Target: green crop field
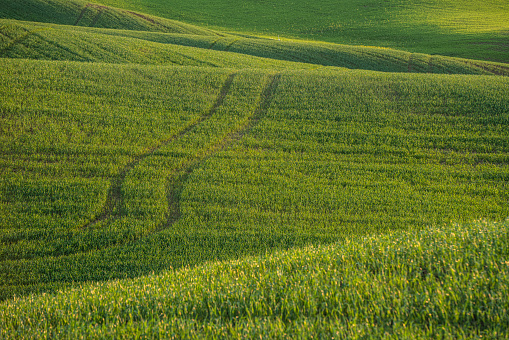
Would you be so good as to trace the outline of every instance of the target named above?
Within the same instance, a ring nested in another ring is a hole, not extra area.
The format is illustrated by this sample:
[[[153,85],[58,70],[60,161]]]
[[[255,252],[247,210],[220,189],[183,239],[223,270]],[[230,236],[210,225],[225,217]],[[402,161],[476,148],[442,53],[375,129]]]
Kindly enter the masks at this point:
[[[509,10],[496,0],[479,7],[468,2],[407,1],[293,2],[220,2],[185,1],[103,0],[101,4],[77,0],[0,0],[0,325],[0,338],[431,338],[508,338],[509,228]]]

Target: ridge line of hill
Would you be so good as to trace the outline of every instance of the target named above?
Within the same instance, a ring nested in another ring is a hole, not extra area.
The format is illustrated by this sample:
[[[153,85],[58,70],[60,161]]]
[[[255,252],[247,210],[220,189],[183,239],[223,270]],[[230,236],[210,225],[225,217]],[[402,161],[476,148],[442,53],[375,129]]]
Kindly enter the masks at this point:
[[[231,36],[220,37],[185,34],[159,33],[105,29],[87,28],[72,29],[64,25],[40,24],[1,19],[0,23],[5,22],[0,31],[6,38],[0,40],[1,56],[15,58],[86,61],[88,62],[132,63],[149,64],[147,63],[238,68],[263,68],[272,67],[279,63],[286,68],[307,68],[315,66],[328,66],[389,72],[476,74],[509,75],[509,64],[498,63],[407,52],[398,50],[322,43],[308,43],[296,41],[276,41],[268,39],[254,39]],[[8,39],[20,39],[24,36],[23,44],[14,44]],[[41,30],[35,34],[26,36],[26,30]],[[244,59],[251,58],[264,58],[255,60]]]
[[[87,2],[80,0],[58,0],[54,1],[40,0],[17,0],[7,2],[0,7],[0,18],[52,24],[59,24],[74,27],[92,27],[118,29],[125,29],[138,31],[167,32],[217,36],[220,34],[211,29],[181,22],[176,20],[155,16],[126,9],[113,7],[103,4]]]

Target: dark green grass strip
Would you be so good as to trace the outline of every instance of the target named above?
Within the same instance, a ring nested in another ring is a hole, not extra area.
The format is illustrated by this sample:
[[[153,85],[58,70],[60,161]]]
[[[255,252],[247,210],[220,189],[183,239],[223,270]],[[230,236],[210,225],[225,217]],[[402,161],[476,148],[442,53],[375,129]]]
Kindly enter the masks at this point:
[[[95,26],[102,15],[104,11],[104,9],[101,9],[98,13],[94,18],[91,24],[90,23],[90,27],[95,27]]]
[[[241,39],[237,39],[233,40],[230,44],[228,44],[224,50],[225,51],[229,51],[229,50],[234,44],[240,40]]]
[[[70,54],[76,58],[75,60],[80,61],[90,61],[90,59],[83,56],[78,53],[77,53],[70,48],[66,46],[54,41],[47,38],[33,31],[33,35],[35,36],[42,41],[50,45],[52,45],[58,49]]]
[[[1,56],[7,51],[15,45],[20,43],[27,38],[32,35],[36,32],[44,29],[27,30],[23,28],[26,32],[26,33],[16,38],[12,39],[12,41],[6,45],[3,49],[0,50],[0,56]]]
[[[125,11],[123,12],[136,17],[137,17],[157,27],[165,29],[173,30],[173,28],[165,25],[163,23],[159,22],[148,16],[143,14],[131,11]],[[171,23],[177,27],[181,28],[181,29],[185,30],[187,29],[183,26],[175,22]]]
[[[168,28],[164,26],[157,22],[151,18],[143,14],[130,11],[126,11],[124,12],[134,16],[138,17],[145,21],[150,23],[156,26],[161,26],[165,28]]]
[[[80,14],[74,24],[74,26],[77,26],[83,17],[86,12],[88,7],[89,7],[89,4],[85,5],[85,6],[80,13]]]
[[[210,46],[209,45],[208,49],[212,49],[219,41],[220,40],[223,38],[221,37],[212,42]]]
[[[433,56],[430,56],[428,62],[428,68],[427,73],[433,73]]]
[[[91,27],[93,27],[97,22],[99,18],[102,14],[104,10],[109,9],[107,8],[109,7],[100,5],[88,3],[89,4],[86,4],[82,11],[81,11],[79,16],[73,26],[77,26],[84,16],[88,8],[94,8],[98,10],[99,12],[94,18],[90,26]]]
[[[179,55],[189,60],[203,64],[204,64],[211,67],[219,67],[219,66],[215,64],[204,60],[200,60],[196,58],[194,58],[188,55],[174,51],[174,53]]]

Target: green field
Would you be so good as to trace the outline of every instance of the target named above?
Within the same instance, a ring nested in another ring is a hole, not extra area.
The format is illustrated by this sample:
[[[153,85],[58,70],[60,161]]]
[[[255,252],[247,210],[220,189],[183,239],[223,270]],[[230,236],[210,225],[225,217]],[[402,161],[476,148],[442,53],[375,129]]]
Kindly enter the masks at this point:
[[[0,301],[0,338],[172,338],[221,338],[398,337],[493,338],[509,336],[507,289],[509,282],[507,223],[509,215],[509,62],[506,54],[509,10],[500,10],[501,1],[491,1],[483,7],[484,23],[475,26],[474,5],[431,2],[368,1],[337,4],[323,0],[308,5],[240,3],[234,16],[220,4],[178,1],[170,6],[165,2],[103,0],[104,5],[75,0],[23,0],[0,5]],[[343,30],[318,31],[330,19],[348,21]],[[246,16],[266,9],[259,22],[246,20]],[[436,37],[422,38],[426,27],[435,27]],[[283,6],[291,6],[278,21],[275,16]],[[457,15],[457,21],[446,21],[446,13]],[[300,16],[305,10],[320,21]],[[422,8],[440,9],[427,16]],[[386,16],[393,18],[387,26],[380,24]],[[276,39],[279,29],[289,37]],[[346,19],[333,13],[350,13]]]

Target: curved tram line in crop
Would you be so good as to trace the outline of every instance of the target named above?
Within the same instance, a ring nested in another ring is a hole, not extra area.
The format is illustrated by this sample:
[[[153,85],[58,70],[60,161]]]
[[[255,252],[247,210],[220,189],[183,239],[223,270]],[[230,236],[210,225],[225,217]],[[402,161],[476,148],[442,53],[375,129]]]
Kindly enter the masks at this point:
[[[184,186],[190,174],[204,161],[220,150],[225,148],[234,142],[238,141],[250,130],[251,130],[266,113],[271,104],[272,100],[280,81],[281,75],[276,73],[275,75],[270,75],[267,84],[261,94],[259,102],[257,107],[246,124],[233,131],[223,140],[210,148],[200,156],[184,165],[179,169],[175,170],[171,178],[167,197],[169,210],[166,222],[156,232],[163,230],[168,228],[180,219],[181,215],[180,208],[180,196]]]
[[[168,211],[166,221],[154,232],[159,232],[170,227],[181,218],[180,205],[180,196],[183,188],[190,174],[204,161],[220,150],[239,140],[250,130],[257,124],[261,117],[265,115],[272,101],[275,92],[279,84],[281,76],[279,73],[268,77],[267,84],[261,93],[258,105],[247,122],[233,131],[221,141],[213,145],[194,158],[185,163],[173,171],[168,180],[169,183],[167,189]],[[111,217],[115,207],[120,207],[122,203],[122,199],[120,191],[124,180],[128,172],[131,170],[145,158],[149,156],[161,148],[175,141],[183,136],[192,129],[213,115],[222,104],[229,91],[234,78],[236,74],[231,74],[227,79],[214,105],[208,113],[192,124],[191,124],[178,134],[160,145],[139,156],[125,167],[113,182],[109,192],[105,210],[98,218],[88,224],[87,227]]]
[[[162,142],[158,145],[151,148],[144,153],[137,156],[120,171],[119,175],[114,178],[108,191],[106,202],[101,213],[94,219],[85,225],[84,228],[90,227],[98,223],[111,217],[116,218],[120,216],[112,216],[115,210],[119,211],[122,204],[122,198],[121,191],[122,185],[128,173],[133,169],[144,159],[152,155],[157,151],[175,141],[183,136],[196,126],[202,123],[213,115],[222,104],[225,98],[228,93],[236,73],[233,73],[228,76],[214,104],[207,114],[202,115],[199,119],[190,124],[177,134]]]
[[[190,174],[206,160],[212,156],[217,152],[240,140],[245,134],[251,130],[266,113],[269,108],[281,78],[281,74],[274,74],[268,76],[267,82],[261,94],[256,108],[246,123],[229,133],[226,137],[203,152],[174,170],[168,179],[167,193],[168,211],[165,222],[160,225],[152,234],[169,228],[180,219],[181,215],[180,206],[180,196],[184,186]],[[108,202],[105,207],[106,211],[93,221],[88,224],[88,226],[108,218],[112,213],[114,207],[122,205],[122,199],[120,191],[123,182],[128,172],[132,169],[145,158],[164,146],[170,144],[183,136],[192,129],[212,116],[222,104],[229,91],[231,85],[236,74],[231,74],[227,79],[214,105],[208,113],[192,124],[187,127],[178,134],[160,145],[139,156],[125,167],[118,177],[114,181],[108,195]],[[123,245],[116,244],[106,248],[121,246]],[[151,234],[142,236],[146,237]]]
[[[181,138],[194,128],[205,121],[213,115],[222,104],[230,89],[236,74],[232,73],[227,78],[221,89],[215,102],[209,111],[185,127],[179,132],[167,139],[152,147],[145,152],[136,156],[121,169],[118,175],[112,178],[110,186],[108,190],[106,200],[101,210],[92,220],[77,228],[79,230],[86,230],[93,227],[98,223],[109,220],[110,223],[122,217],[121,212],[122,211],[123,199],[121,191],[124,182],[129,173],[142,161],[164,147]],[[8,243],[11,245],[23,241],[23,238],[17,241]],[[79,251],[73,254],[81,253]]]
[[[10,39],[12,40],[4,46],[5,47],[0,48],[0,57],[6,52],[14,46],[14,45],[19,44],[33,35],[36,35],[37,32],[46,30],[49,28],[40,28],[31,30],[25,29],[27,28],[22,28],[25,32],[25,33],[17,37],[13,38],[10,37],[5,34],[2,33],[2,29],[6,26],[4,26],[0,28],[0,34],[1,34]]]
[[[151,232],[130,240],[134,242],[153,234],[169,228],[181,218],[180,204],[180,195],[190,174],[206,160],[211,157],[217,152],[240,140],[243,136],[251,130],[266,113],[270,105],[281,78],[281,74],[271,74],[266,79],[266,84],[261,92],[255,108],[244,124],[238,126],[231,131],[221,140],[210,146],[174,170],[167,180],[166,193],[168,208],[164,221]],[[216,113],[228,94],[236,74],[235,73],[228,76],[212,108],[205,114],[172,137],[162,142],[136,157],[123,168],[117,176],[113,178],[107,194],[107,198],[102,210],[94,219],[80,228],[84,231],[103,221],[109,224],[118,219],[122,218],[121,209],[124,202],[121,191],[122,186],[128,174],[142,161],[164,147],[178,140]],[[110,248],[121,247],[126,244],[120,241],[94,250],[98,251]],[[61,256],[68,256],[83,253],[90,253],[90,249],[67,253]],[[40,259],[55,256],[50,254],[37,257]]]
[[[91,24],[90,23],[90,27],[94,27],[100,17],[104,11],[108,9],[108,7],[101,5],[94,4],[90,3],[89,3],[84,6],[84,7],[80,13],[75,23],[74,22],[74,26],[77,26],[80,22],[89,8],[93,8],[98,10],[98,12],[94,17]]]

